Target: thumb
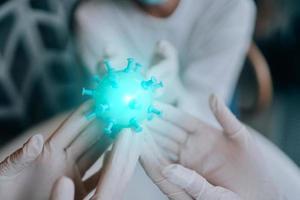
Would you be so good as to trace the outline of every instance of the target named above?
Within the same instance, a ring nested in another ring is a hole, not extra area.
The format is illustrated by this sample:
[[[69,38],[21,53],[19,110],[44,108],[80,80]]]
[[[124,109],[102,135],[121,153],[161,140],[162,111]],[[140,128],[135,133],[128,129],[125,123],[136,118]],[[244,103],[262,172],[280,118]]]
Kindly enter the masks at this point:
[[[172,70],[177,72],[178,70],[178,54],[176,48],[170,43],[164,40],[160,40],[156,45],[156,48],[154,56],[151,67],[150,69],[154,72],[158,69],[161,71],[167,71],[165,72]]]
[[[210,108],[213,113],[215,117],[222,127],[226,136],[234,140],[240,141],[244,141],[246,134],[244,125],[239,121],[227,107],[224,103],[224,102],[219,99],[214,95],[211,95],[209,99],[210,107]]]
[[[28,166],[39,156],[42,151],[44,142],[43,140],[43,136],[41,135],[34,135],[24,144],[22,148],[19,149],[5,159],[5,160],[0,163],[0,176],[7,177],[11,177],[15,176]]]
[[[124,65],[125,64],[123,58],[123,57],[120,51],[115,47],[111,45],[106,47],[105,47],[103,51],[103,56],[102,56],[97,64],[96,69],[97,70],[96,72],[101,75],[105,74],[107,71],[106,67],[105,62],[109,60],[110,62],[116,69]]]
[[[156,47],[156,53],[160,56],[165,59],[168,58],[168,59],[171,58],[177,58],[177,55],[178,53],[175,47],[169,42],[165,40],[159,40],[161,41],[157,42]]]
[[[163,173],[167,180],[183,189],[196,200],[211,200],[215,199],[226,200],[240,200],[240,199],[237,194],[234,193],[222,187],[217,186],[217,187],[210,184],[207,180],[197,173],[180,165],[174,164],[167,166],[163,171]]]
[[[75,194],[74,184],[72,180],[66,177],[62,177],[54,184],[51,195],[50,199],[53,200],[74,200],[74,192]]]

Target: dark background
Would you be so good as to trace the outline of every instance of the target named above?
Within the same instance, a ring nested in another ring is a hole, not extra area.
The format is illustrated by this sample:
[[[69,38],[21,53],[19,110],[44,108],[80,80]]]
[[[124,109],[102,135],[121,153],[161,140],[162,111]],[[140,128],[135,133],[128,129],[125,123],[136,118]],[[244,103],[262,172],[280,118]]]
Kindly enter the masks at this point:
[[[300,0],[257,0],[258,11],[256,28],[254,38],[257,44],[261,49],[269,64],[272,75],[274,86],[274,99],[270,108],[257,117],[256,121],[252,120],[253,125],[262,131],[282,149],[300,165]]]

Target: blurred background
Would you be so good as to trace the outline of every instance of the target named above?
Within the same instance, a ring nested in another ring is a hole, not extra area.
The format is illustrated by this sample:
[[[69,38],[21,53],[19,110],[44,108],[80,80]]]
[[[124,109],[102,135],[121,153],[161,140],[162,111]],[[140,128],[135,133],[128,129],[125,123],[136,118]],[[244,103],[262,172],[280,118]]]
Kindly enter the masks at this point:
[[[293,159],[300,166],[300,68],[300,1],[296,0],[256,0],[257,10],[257,18],[254,36],[254,42],[258,47],[260,52],[253,51],[249,53],[238,87],[239,100],[240,116],[242,120],[251,126],[257,129],[268,137]],[[265,67],[269,68],[272,81],[272,85],[270,86],[268,73]],[[256,67],[252,66],[254,62]]]
[[[82,65],[73,40],[73,12],[80,3],[75,0],[0,0],[0,147],[8,142],[32,125],[49,118],[60,112],[67,110],[79,104],[82,100],[80,96],[81,87],[87,82],[88,73]],[[253,40],[236,90],[234,99],[235,105],[233,109],[242,121],[257,129],[276,144],[292,158],[300,166],[300,45],[300,0],[256,0],[257,10],[257,20]]]

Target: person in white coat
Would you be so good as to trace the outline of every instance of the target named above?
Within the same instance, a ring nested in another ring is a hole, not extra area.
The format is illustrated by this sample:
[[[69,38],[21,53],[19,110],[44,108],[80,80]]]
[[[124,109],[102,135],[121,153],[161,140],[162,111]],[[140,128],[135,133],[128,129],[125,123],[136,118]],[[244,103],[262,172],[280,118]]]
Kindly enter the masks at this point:
[[[101,73],[101,69],[96,70],[93,66],[101,59],[110,58],[117,67],[128,57],[134,57],[145,66],[145,74],[154,74],[165,82],[164,91],[160,94],[159,99],[177,106],[210,123],[215,121],[207,105],[207,100],[210,93],[215,93],[228,103],[229,102],[251,39],[255,15],[255,6],[250,0],[228,0],[224,1],[212,0],[201,1],[191,0],[171,0],[157,1],[141,0],[137,1],[129,0],[92,0],[83,2],[78,8],[76,15],[77,26],[76,35],[83,59],[93,72]],[[112,159],[107,175],[104,179],[106,184],[99,184],[96,194],[105,199],[120,199],[116,198],[110,198],[112,194],[109,188],[120,180],[123,189],[119,188],[117,194],[127,199],[167,199],[145,175],[140,166],[136,170],[132,181],[129,185],[129,192],[123,193],[124,187],[132,175],[140,150],[143,155],[143,150],[137,148],[130,148],[126,151],[123,149],[128,147],[128,143],[125,147],[115,151],[120,154],[116,159]],[[133,136],[127,134],[123,141],[131,143],[140,139],[131,140]],[[124,168],[127,172],[125,177],[121,176]],[[109,175],[119,175],[115,180]],[[124,152],[129,152],[124,159]],[[131,158],[131,162],[127,162],[127,158]],[[131,147],[135,147],[138,145],[129,145]],[[63,172],[58,175],[65,175]],[[2,166],[7,166],[5,162]],[[49,187],[45,187],[48,192]]]
[[[182,108],[207,121],[213,118],[208,109],[207,102],[209,94],[213,93],[217,95],[227,103],[230,102],[248,48],[251,41],[256,13],[254,3],[250,0],[186,0],[182,1],[178,0],[151,1],[145,0],[92,0],[82,2],[75,14],[77,40],[83,60],[92,72],[97,72],[94,67],[101,59],[110,57],[117,68],[128,57],[133,57],[145,67],[161,75],[166,82],[175,74],[179,83],[164,84],[171,89],[167,91],[164,100],[170,103],[179,103]],[[168,56],[173,58],[172,62],[162,66],[162,62]],[[180,96],[178,91],[184,89],[185,95]],[[167,52],[163,49],[174,47]],[[169,68],[167,75],[163,73]],[[195,100],[194,104],[189,102]],[[159,42],[163,40],[168,42]]]
[[[94,68],[100,60],[107,58],[111,60],[115,67],[124,66],[127,57],[132,57],[139,61],[144,66],[145,74],[153,74],[164,82],[163,91],[158,98],[163,101],[175,105],[208,123],[218,125],[210,111],[207,103],[209,94],[213,93],[217,95],[228,104],[231,100],[234,89],[247,51],[250,43],[256,14],[254,3],[250,0],[162,0],[91,0],[82,2],[75,14],[77,41],[83,60],[93,73],[102,73],[102,68]],[[166,199],[146,176],[139,164],[138,166],[125,199]]]

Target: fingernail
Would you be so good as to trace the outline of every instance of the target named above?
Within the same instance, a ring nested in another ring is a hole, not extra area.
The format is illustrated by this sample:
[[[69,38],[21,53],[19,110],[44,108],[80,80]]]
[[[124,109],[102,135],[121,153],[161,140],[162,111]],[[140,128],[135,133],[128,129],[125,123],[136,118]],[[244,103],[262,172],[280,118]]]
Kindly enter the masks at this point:
[[[27,147],[26,152],[28,157],[34,159],[40,154],[43,148],[44,140],[43,141],[43,136],[39,134],[37,135],[35,135],[31,137],[27,145],[25,146]]]
[[[35,135],[32,137],[33,142],[31,142],[35,145],[34,146],[38,147],[42,147],[44,142],[43,136],[39,134]]]
[[[163,169],[162,174],[166,177],[168,181],[176,185],[177,185],[182,188],[186,188],[190,183],[190,175],[187,173],[186,172],[182,166],[175,164],[171,164]]]

